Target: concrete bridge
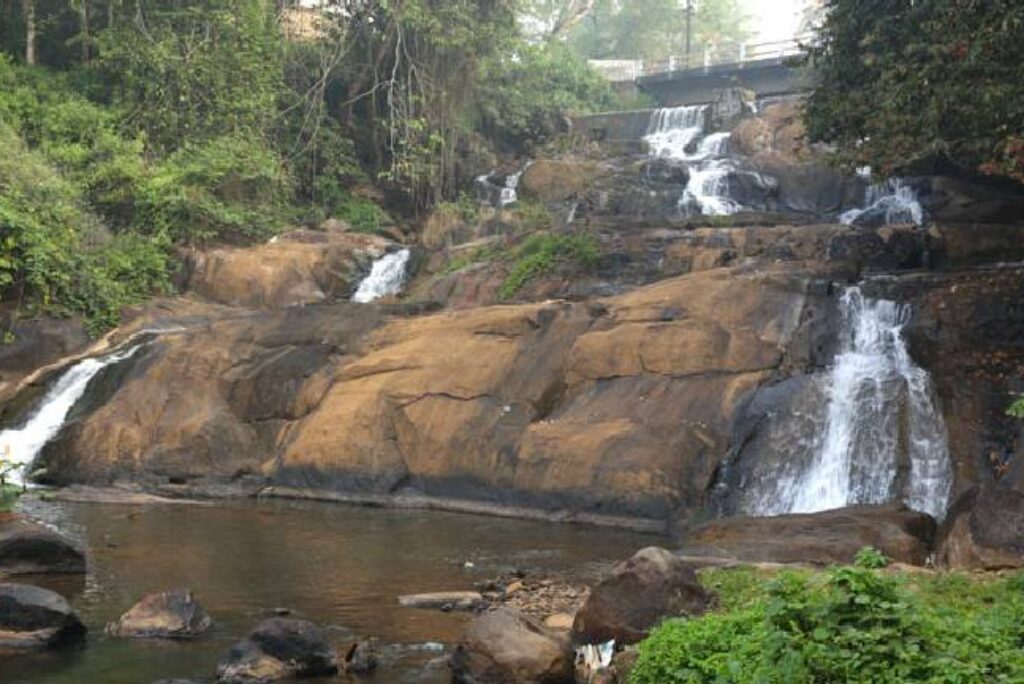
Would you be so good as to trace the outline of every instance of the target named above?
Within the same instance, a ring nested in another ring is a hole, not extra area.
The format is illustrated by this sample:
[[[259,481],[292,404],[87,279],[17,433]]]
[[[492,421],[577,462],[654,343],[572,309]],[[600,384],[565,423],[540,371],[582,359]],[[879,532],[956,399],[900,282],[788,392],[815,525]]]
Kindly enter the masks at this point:
[[[740,44],[714,49],[706,49],[703,53],[652,62],[636,61],[592,61],[591,65],[621,89],[632,86],[654,97],[660,106],[667,107],[708,103],[715,99],[715,91],[730,88],[744,88],[755,92],[760,97],[795,94],[809,90],[811,86],[810,75],[802,68],[792,63],[802,52],[801,45],[810,41],[812,36],[801,36],[789,40],[755,45]]]

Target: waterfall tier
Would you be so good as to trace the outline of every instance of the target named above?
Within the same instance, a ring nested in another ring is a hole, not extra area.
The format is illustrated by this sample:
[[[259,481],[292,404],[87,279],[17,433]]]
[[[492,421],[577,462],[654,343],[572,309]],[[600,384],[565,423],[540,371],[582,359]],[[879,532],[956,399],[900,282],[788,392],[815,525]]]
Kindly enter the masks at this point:
[[[398,294],[404,286],[406,278],[406,270],[411,254],[408,248],[388,254],[375,261],[368,276],[361,281],[351,301],[362,303],[368,303],[385,296]]]

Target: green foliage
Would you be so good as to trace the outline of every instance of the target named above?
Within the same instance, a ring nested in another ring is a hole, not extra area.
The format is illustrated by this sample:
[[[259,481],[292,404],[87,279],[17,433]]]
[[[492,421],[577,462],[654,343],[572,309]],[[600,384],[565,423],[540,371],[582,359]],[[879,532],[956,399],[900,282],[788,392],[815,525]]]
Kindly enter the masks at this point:
[[[616,108],[616,99],[609,84],[561,43],[546,43],[538,45],[524,45],[513,54],[498,56],[485,63],[484,76],[486,94],[480,101],[481,112],[491,137],[520,147],[526,143],[542,143],[564,128],[563,119],[566,113],[585,113]]]
[[[688,620],[672,620],[663,624],[641,645],[639,661],[631,676],[632,684],[672,684],[714,682],[737,684],[839,682],[913,682],[952,683],[1015,682],[1024,677],[1024,631],[1015,617],[1024,606],[1021,577],[982,581],[955,575],[904,578],[864,568],[844,567],[819,575],[794,571],[783,572],[768,581],[750,569],[711,571],[703,579],[721,593],[723,612]]]
[[[381,230],[390,220],[386,212],[378,204],[363,198],[348,196],[335,209],[334,214],[349,223],[355,232],[371,234],[379,234]]]
[[[1024,397],[1019,397],[1011,403],[1007,409],[1007,415],[1019,419],[1024,418]]]
[[[140,225],[151,235],[163,235],[175,242],[193,243],[214,240],[241,242],[268,238],[282,223],[281,209],[290,191],[291,181],[281,161],[262,140],[233,135],[214,139],[204,143],[187,145],[160,163],[139,189],[137,204]]]
[[[516,250],[513,264],[498,293],[501,300],[509,300],[527,283],[535,278],[550,272],[561,264],[572,264],[580,268],[591,269],[595,268],[600,258],[599,246],[593,236],[584,233],[567,235],[536,234],[531,236]]]
[[[854,563],[856,567],[867,569],[878,569],[886,567],[889,563],[889,559],[880,551],[872,547],[868,546],[863,548],[856,554]]]
[[[809,48],[808,59],[816,73],[818,85],[807,103],[805,118],[811,140],[831,142],[838,147],[837,161],[846,168],[869,165],[883,177],[906,169],[950,166],[964,171],[1006,176],[1024,182],[1024,5],[1016,0],[829,0],[818,43]]]
[[[451,216],[455,216],[465,222],[473,222],[479,218],[481,211],[481,203],[469,193],[463,192],[459,194],[457,201],[448,201],[439,203],[435,208],[435,212],[445,213]]]

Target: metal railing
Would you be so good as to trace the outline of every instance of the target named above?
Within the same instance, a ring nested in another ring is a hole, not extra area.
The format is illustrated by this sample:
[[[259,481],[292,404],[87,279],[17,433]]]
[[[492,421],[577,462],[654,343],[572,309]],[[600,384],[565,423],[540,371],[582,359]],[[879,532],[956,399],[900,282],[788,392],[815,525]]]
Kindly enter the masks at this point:
[[[666,59],[653,61],[635,60],[591,60],[590,64],[609,81],[616,82],[634,81],[643,77],[664,74],[707,71],[714,67],[729,66],[740,69],[753,62],[778,61],[803,54],[803,47],[814,39],[808,34],[780,41],[753,44],[737,43],[704,47],[702,51],[680,56],[671,56]]]

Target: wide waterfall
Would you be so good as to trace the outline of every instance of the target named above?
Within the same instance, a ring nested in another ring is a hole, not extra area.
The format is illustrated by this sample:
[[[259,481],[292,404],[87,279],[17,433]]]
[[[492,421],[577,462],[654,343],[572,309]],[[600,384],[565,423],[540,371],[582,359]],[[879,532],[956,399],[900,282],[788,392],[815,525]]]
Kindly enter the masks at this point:
[[[397,294],[401,291],[405,283],[407,266],[411,253],[409,249],[403,249],[387,254],[374,262],[369,275],[361,281],[351,301],[362,303],[368,303],[385,296]]]
[[[846,289],[839,304],[842,319],[841,348],[833,367],[813,388],[821,395],[819,415],[791,416],[790,421],[800,425],[790,443],[797,466],[753,485],[754,492],[747,499],[746,512],[756,515],[817,512],[857,504],[877,504],[900,500],[941,520],[945,515],[952,484],[952,471],[945,425],[936,403],[930,375],[911,360],[901,332],[909,316],[908,308],[891,301],[867,299],[858,286]],[[787,442],[786,429],[779,430],[777,437]],[[809,450],[810,458],[799,459],[800,451]]]
[[[38,410],[22,428],[0,431],[0,456],[5,461],[21,467],[7,479],[19,485],[24,479],[24,474],[44,446],[55,437],[63,426],[69,413],[87,389],[89,382],[104,368],[125,360],[134,355],[141,345],[134,346],[99,358],[91,358],[78,362],[63,374],[46,394]]]
[[[922,225],[924,218],[924,212],[916,191],[902,179],[894,178],[880,183],[870,185],[867,189],[864,208],[847,210],[840,217],[840,222],[849,225],[853,224],[866,215],[877,215],[885,225],[908,224]]]
[[[744,210],[744,206],[730,195],[730,178],[740,174],[750,174],[750,171],[741,171],[736,162],[729,154],[730,132],[706,133],[711,109],[707,106],[685,106],[657,110],[652,116],[648,131],[644,138],[651,155],[685,164],[689,173],[689,179],[679,199],[679,210],[684,216],[705,215],[728,215]],[[759,175],[757,181],[764,182]]]

